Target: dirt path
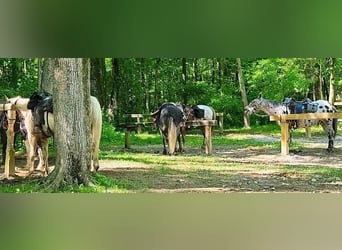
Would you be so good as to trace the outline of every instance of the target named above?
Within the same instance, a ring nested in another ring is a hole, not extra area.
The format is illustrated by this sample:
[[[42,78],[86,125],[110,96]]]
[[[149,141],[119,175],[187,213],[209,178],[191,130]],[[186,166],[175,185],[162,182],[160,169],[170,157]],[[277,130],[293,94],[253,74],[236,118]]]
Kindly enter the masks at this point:
[[[152,164],[129,160],[101,160],[99,173],[114,179],[125,187],[128,192],[156,192],[160,193],[181,192],[208,192],[212,193],[231,192],[342,192],[342,180],[338,177],[331,177],[320,172],[316,169],[333,168],[338,170],[342,168],[342,138],[337,138],[334,152],[328,154],[326,150],[327,145],[326,138],[314,138],[296,138],[295,140],[304,144],[303,148],[287,156],[282,156],[279,151],[275,149],[255,147],[247,145],[239,147],[225,146],[213,146],[213,154],[208,157],[208,162],[193,168],[187,163],[194,156],[203,155],[201,148],[186,148],[186,152],[180,156],[174,156],[182,159],[180,164],[168,164],[168,158],[158,164]],[[161,155],[161,145],[153,145],[143,147],[133,146],[129,152],[140,153],[146,153],[158,156]],[[25,166],[25,158],[21,156],[16,159],[16,178],[25,178],[28,172]],[[279,136],[249,135],[250,139],[261,141],[275,142],[279,141]],[[117,147],[111,150],[119,151],[124,149]],[[53,168],[54,160],[50,159],[51,169]],[[5,171],[2,165],[0,172]]]
[[[163,174],[156,170],[156,166],[139,162],[125,161],[102,161],[100,172],[109,177],[124,181],[129,181],[133,183],[139,183],[146,188],[140,189],[139,184],[134,191],[160,192],[164,193],[175,192],[287,192],[342,192],[342,180],[338,177],[334,177],[314,172],[318,169],[326,167],[338,169],[342,168],[342,146],[338,146],[331,154],[326,151],[327,143],[325,138],[300,138],[295,141],[300,141],[304,144],[303,148],[291,153],[287,156],[282,156],[277,149],[254,147],[247,145],[243,147],[213,146],[213,156],[217,161],[217,167],[209,165],[196,170],[186,169],[186,162],[183,168],[178,166],[168,166],[172,169],[168,173]],[[136,153],[143,153],[160,154],[161,146],[137,147],[133,145],[132,150]],[[253,135],[252,139],[279,142],[279,137]],[[198,155],[202,154],[202,150],[198,148],[188,148],[184,156]],[[335,144],[342,145],[342,141],[339,137]],[[274,167],[279,166],[280,170]]]

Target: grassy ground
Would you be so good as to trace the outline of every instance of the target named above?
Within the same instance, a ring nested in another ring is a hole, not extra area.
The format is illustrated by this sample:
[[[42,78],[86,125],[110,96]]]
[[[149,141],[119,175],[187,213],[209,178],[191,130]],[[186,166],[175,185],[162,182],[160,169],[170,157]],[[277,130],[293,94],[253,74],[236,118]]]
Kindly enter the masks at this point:
[[[161,137],[156,131],[146,132],[139,134],[132,133],[132,149],[128,150],[123,149],[124,141],[124,132],[115,130],[109,125],[104,125],[101,143],[101,150],[100,154],[101,164],[101,170],[92,177],[96,187],[77,186],[73,187],[67,187],[61,192],[196,192],[341,192],[342,170],[322,164],[318,166],[308,163],[299,165],[283,164],[269,162],[244,162],[226,157],[227,153],[238,154],[244,150],[256,152],[278,152],[280,148],[280,140],[257,140],[253,137],[266,135],[280,137],[280,129],[277,125],[271,124],[250,129],[231,129],[225,130],[224,135],[214,134],[212,143],[214,148],[219,148],[219,152],[209,156],[204,155],[200,149],[203,138],[198,130],[190,131],[186,138],[186,150],[184,154],[173,157],[162,155]],[[39,192],[41,178],[9,181],[3,180],[0,184],[0,192]],[[325,137],[320,128],[312,128],[313,137]],[[299,130],[294,133],[294,138],[305,138],[305,130]],[[300,148],[302,144],[296,143],[291,147]]]

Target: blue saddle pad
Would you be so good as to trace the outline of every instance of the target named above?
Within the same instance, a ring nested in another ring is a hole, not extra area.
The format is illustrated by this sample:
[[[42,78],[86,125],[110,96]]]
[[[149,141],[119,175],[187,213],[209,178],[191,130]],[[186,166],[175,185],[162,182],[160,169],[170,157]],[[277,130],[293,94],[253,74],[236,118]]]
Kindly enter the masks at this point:
[[[295,113],[298,114],[303,113],[305,108],[303,104],[301,103],[299,103],[295,105]]]

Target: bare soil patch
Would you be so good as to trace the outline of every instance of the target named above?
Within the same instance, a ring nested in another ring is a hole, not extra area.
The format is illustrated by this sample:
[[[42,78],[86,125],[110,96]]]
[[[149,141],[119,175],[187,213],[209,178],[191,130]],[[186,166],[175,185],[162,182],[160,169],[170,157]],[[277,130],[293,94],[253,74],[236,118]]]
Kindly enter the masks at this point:
[[[287,156],[282,156],[279,151],[275,149],[255,147],[247,145],[243,147],[213,146],[213,152],[212,156],[218,160],[217,167],[203,165],[201,169],[191,170],[186,168],[187,164],[185,158],[184,168],[171,166],[171,173],[163,174],[156,170],[156,166],[139,162],[125,161],[102,161],[100,172],[108,177],[138,183],[148,187],[147,189],[138,189],[133,191],[162,192],[162,193],[177,192],[271,192],[342,192],[342,180],[338,177],[331,177],[310,171],[314,167],[342,168],[342,140],[338,137],[334,152],[328,153],[326,149],[327,145],[326,138],[296,138],[295,140],[304,143],[303,148],[295,150]],[[132,146],[131,152],[140,153],[161,154],[162,146],[154,145],[146,147]],[[187,148],[184,154],[176,157],[184,157],[203,154],[202,148]],[[256,140],[279,141],[279,136],[264,136],[256,135],[251,137]],[[309,170],[299,172],[298,168]],[[279,169],[273,167],[279,165]],[[113,150],[123,150],[117,148]],[[286,171],[281,170],[286,167]]]
[[[331,153],[326,152],[327,142],[325,137],[313,138],[295,138],[295,141],[300,141],[304,144],[303,148],[299,149],[287,156],[282,156],[278,150],[267,147],[263,148],[246,145],[242,147],[234,147],[229,145],[221,146],[213,146],[213,154],[207,159],[215,159],[215,165],[211,164],[199,166],[193,168],[188,164],[192,156],[203,155],[203,150],[199,147],[186,147],[185,153],[176,157],[181,157],[182,161],[181,165],[169,165],[165,162],[161,165],[121,160],[101,160],[99,172],[108,177],[127,184],[127,192],[150,192],[165,193],[182,192],[211,193],[236,192],[342,192],[342,180],[338,177],[331,177],[310,171],[316,167],[325,167],[337,169],[342,168],[342,139],[337,137],[335,151]],[[41,178],[41,173],[36,173],[29,176],[24,156],[17,156],[16,161],[16,176],[10,180],[4,180],[2,175],[2,182],[13,182],[24,181],[34,178]],[[162,155],[162,145],[153,145],[141,147],[133,145],[128,152],[137,153],[146,153],[157,155]],[[279,136],[250,135],[254,140],[279,141]],[[124,151],[123,147],[114,147],[110,150]],[[54,166],[54,159],[50,159],[51,171]],[[4,173],[4,166],[0,167],[0,172]]]

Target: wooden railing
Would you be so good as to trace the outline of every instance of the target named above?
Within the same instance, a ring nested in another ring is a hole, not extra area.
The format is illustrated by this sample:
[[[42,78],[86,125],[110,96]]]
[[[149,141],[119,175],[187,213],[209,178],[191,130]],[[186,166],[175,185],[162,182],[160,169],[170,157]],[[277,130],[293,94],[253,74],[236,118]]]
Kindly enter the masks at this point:
[[[281,127],[281,154],[284,155],[288,155],[289,153],[289,121],[292,120],[296,120],[309,119],[313,120],[318,119],[323,119],[334,118],[341,119],[342,115],[341,111],[336,113],[311,113],[293,114],[289,114],[270,116],[270,121],[280,121]]]
[[[5,171],[5,178],[8,178],[7,179],[11,176],[15,175],[15,160],[14,139],[14,125],[16,118],[16,113],[14,109],[14,105],[12,104],[4,104],[0,105],[0,111],[7,111],[8,122],[7,137],[7,148],[6,152]]]
[[[125,129],[125,148],[128,149],[131,147],[131,131],[137,131],[138,135],[141,131],[142,127],[154,127],[156,124],[149,119],[149,115],[137,114],[128,114],[126,118],[130,118],[137,119],[132,122],[120,123],[119,126]],[[204,127],[205,137],[205,150],[206,154],[211,154],[212,150],[211,135],[212,137],[212,127],[218,124],[220,125],[220,132],[223,133],[223,113],[219,113],[218,118],[219,116],[219,123],[215,120],[198,120],[183,122],[182,121],[181,126],[194,127]]]

